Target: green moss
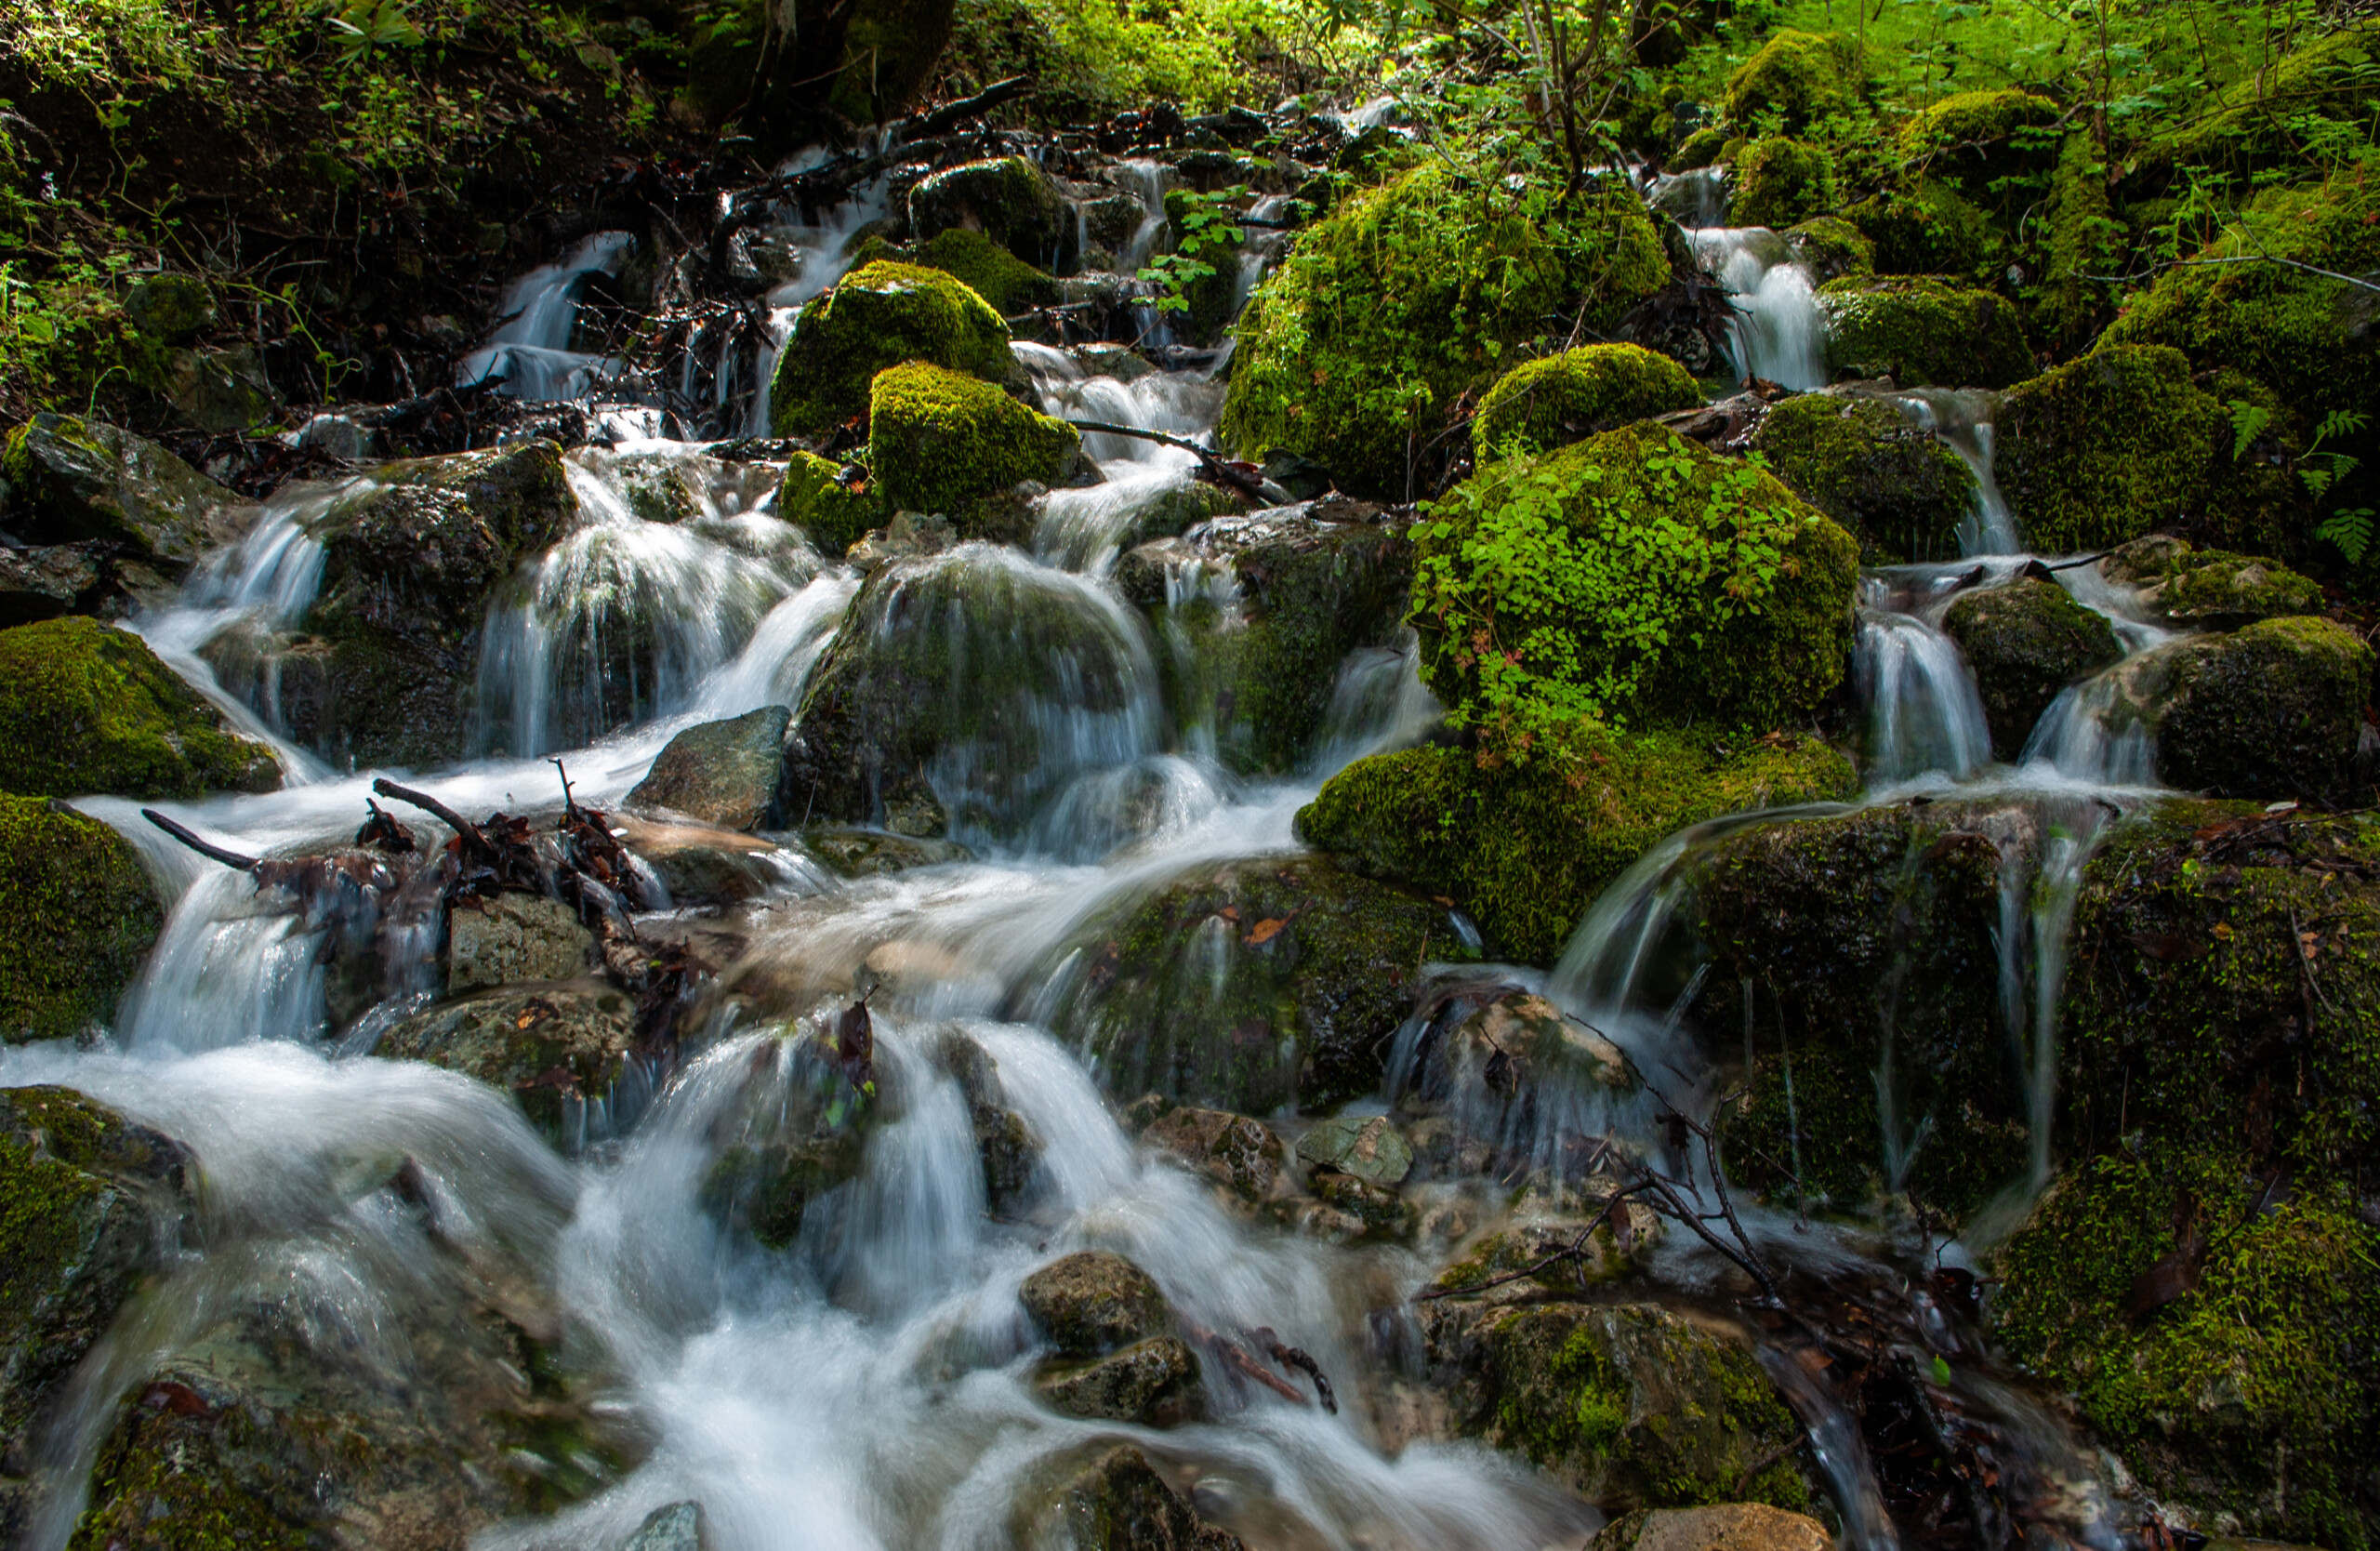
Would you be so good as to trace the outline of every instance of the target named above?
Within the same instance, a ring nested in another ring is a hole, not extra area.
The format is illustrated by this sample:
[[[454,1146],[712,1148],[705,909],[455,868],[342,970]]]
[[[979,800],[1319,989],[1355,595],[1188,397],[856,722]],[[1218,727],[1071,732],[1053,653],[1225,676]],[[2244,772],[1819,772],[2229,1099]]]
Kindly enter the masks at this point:
[[[1924,179],[1905,190],[1886,190],[1849,206],[1844,216],[1873,243],[1876,273],[1988,277],[1997,267],[1997,258],[2004,245],[1989,215],[1940,179]]]
[[[164,447],[112,426],[71,416],[38,413],[0,439],[0,471],[28,524],[20,535],[41,544],[100,539],[173,576],[180,576],[208,550],[237,536],[237,527],[218,530],[214,520],[237,498]]]
[[[2320,117],[2354,122],[2368,116],[2368,99],[2375,58],[2380,58],[2369,28],[2349,25],[2329,33],[2248,74],[2220,94],[2209,110],[2193,114],[2190,123],[2177,134],[2149,141],[2144,159],[2157,163],[2222,165],[2244,174],[2258,165],[2305,165],[2308,121]]]
[[[1673,359],[1632,344],[1606,344],[1582,347],[1520,365],[1498,380],[1481,399],[1471,428],[1474,458],[1483,464],[1501,455],[1509,442],[1527,452],[1549,450],[1623,424],[1699,405],[1702,394],[1689,373]]]
[[[1845,277],[1864,276],[1874,272],[1875,245],[1848,221],[1837,217],[1820,215],[1802,221],[1782,232],[1797,259],[1815,273],[1821,283]]]
[[[1782,136],[1765,136],[1752,141],[1737,163],[1730,219],[1737,226],[1762,226],[1781,230],[1805,219],[1824,214],[1833,207],[1836,196],[1832,159],[1822,147]]]
[[[2021,384],[2004,395],[1996,422],[1996,474],[2030,548],[2053,554],[2116,545],[2188,516],[2205,497],[2218,456],[2228,456],[2231,428],[2225,407],[2192,384],[2189,364],[2177,350],[2145,346],[2103,350]]]
[[[1955,601],[1945,614],[1942,628],[1959,645],[1973,670],[1990,734],[1993,757],[2005,762],[2016,761],[2043,710],[2071,682],[2118,662],[2125,654],[2108,618],[2082,605],[2053,580],[2020,579],[2003,587],[1973,589]]]
[[[1243,312],[1221,432],[1225,444],[1252,457],[1283,447],[1324,463],[1350,493],[1402,497],[1421,444],[1437,432],[1461,394],[1491,381],[1513,347],[1538,336],[1551,312],[1578,312],[1587,328],[1607,328],[1630,305],[1669,283],[1670,265],[1642,202],[1624,190],[1593,191],[1565,203],[1532,186],[1515,205],[1460,181],[1435,161],[1339,204],[1269,275]]]
[[[1296,818],[1299,836],[1361,873],[1402,882],[1431,895],[1450,898],[1477,922],[1494,952],[1519,961],[1551,963],[1593,900],[1633,862],[1680,828],[1727,813],[1850,796],[1858,786],[1851,762],[1816,740],[1786,735],[1771,739],[1715,740],[1666,731],[1627,736],[1581,729],[1563,758],[1485,766],[1468,750],[1430,746],[1356,761],[1332,777]]]
[[[1954,161],[1963,153],[1988,148],[2009,139],[2022,130],[2056,123],[2061,113],[2056,101],[2029,90],[2012,87],[1956,93],[1937,100],[1909,118],[1899,132],[1900,152],[1907,157],[1943,156]]]
[[[1857,537],[1863,564],[1892,564],[1954,558],[1960,553],[1958,531],[1974,509],[1977,494],[1975,476],[1954,451],[1886,403],[1861,395],[1801,394],[1772,405],[1753,434],[1752,445],[1780,482]]]
[[[1031,265],[1055,262],[1071,223],[1068,207],[1051,176],[1022,155],[964,163],[934,173],[913,187],[907,198],[911,230],[930,241],[953,229],[971,229],[1014,258]]]
[[[2033,318],[2038,334],[2054,346],[2079,345],[2096,331],[2103,312],[2107,283],[2094,278],[2113,273],[2121,231],[2112,217],[2108,195],[2106,161],[2091,134],[2079,129],[2067,135],[2052,181],[2044,272]]]
[[[1787,131],[1796,130],[1831,115],[1848,112],[1857,104],[1850,74],[1848,45],[1839,36],[1785,29],[1775,33],[1756,54],[1730,76],[1722,97],[1729,124],[1742,130],[1770,113],[1779,116]]]
[[[835,287],[804,306],[777,364],[772,386],[772,430],[777,435],[818,434],[868,412],[870,384],[879,372],[905,362],[920,361],[1000,383],[1014,379],[1020,371],[1010,346],[1007,326],[1000,313],[959,280],[939,270],[879,260],[848,274]]]
[[[270,1432],[238,1405],[216,1414],[187,1415],[189,1405],[206,1405],[193,1389],[161,1385],[126,1401],[117,1426],[102,1446],[92,1472],[92,1505],[76,1523],[67,1551],[323,1551],[333,1543],[323,1510],[310,1504],[293,1480],[278,1480],[279,1491],[257,1480],[246,1461],[275,1447]]]
[[[1687,136],[1669,160],[1669,170],[1673,172],[1689,171],[1707,166],[1716,161],[1726,139],[1726,133],[1714,126],[1704,126]]]
[[[73,1036],[112,1016],[117,1000],[162,928],[163,909],[132,846],[106,825],[43,801],[0,795],[0,917],[11,924],[0,946],[0,1041],[16,1041]]]
[[[2139,585],[2141,604],[2156,616],[2204,629],[2235,629],[2262,619],[2325,613],[2326,603],[2320,585],[2269,559],[2217,550],[2198,550],[2178,539],[2156,534],[2112,551],[2101,566],[2109,578]]]
[[[1080,444],[1079,434],[1064,423],[1030,409],[996,386],[931,364],[915,362],[878,373],[869,390],[870,461],[886,501],[894,509],[951,514],[964,536],[972,537],[971,517],[981,498],[999,495],[1021,481],[1058,482],[1072,469]]]
[[[161,661],[139,638],[86,616],[71,616],[0,630],[0,788],[33,796],[98,793],[139,797],[194,797],[216,789],[271,790],[281,785],[281,769],[268,748],[226,732],[220,713]]]
[[[2291,616],[2263,620],[2226,636],[2193,638],[2171,652],[2164,709],[2157,728],[2158,772],[2171,785],[2230,797],[2335,801],[2347,796],[2372,683],[2373,653],[2355,630],[2324,618]]]
[[[2033,363],[2016,308],[1994,293],[1959,288],[1930,277],[1842,278],[1821,287],[1820,303],[1828,322],[1828,353],[1837,378],[1889,377],[1901,387],[1927,385],[2003,388],[2032,376]]]
[[[1012,316],[1060,299],[1060,287],[1049,273],[1017,258],[979,232],[957,227],[938,233],[919,247],[913,261],[919,266],[942,271],[958,278],[998,312]]]
[[[801,527],[823,557],[835,561],[871,528],[880,524],[888,513],[873,480],[864,480],[853,487],[840,481],[840,465],[808,452],[795,452],[779,489],[775,513],[782,519]]]

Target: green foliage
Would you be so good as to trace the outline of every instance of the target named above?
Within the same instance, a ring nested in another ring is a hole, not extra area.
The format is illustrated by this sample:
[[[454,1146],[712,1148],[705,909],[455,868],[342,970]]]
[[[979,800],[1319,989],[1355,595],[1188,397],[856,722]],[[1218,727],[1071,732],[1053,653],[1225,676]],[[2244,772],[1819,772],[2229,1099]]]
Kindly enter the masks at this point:
[[[1124,9],[1097,0],[985,0],[959,7],[950,56],[966,75],[982,83],[1019,73],[1036,75],[1038,104],[1059,121],[1084,122],[1157,101],[1174,101],[1195,111],[1213,111],[1234,102],[1270,104],[1282,94],[1283,72],[1295,75],[1314,67],[1357,75],[1376,58],[1368,30],[1333,26],[1321,7],[1289,0],[1179,0],[1160,10]]]
[[[1230,202],[1246,199],[1247,188],[1236,185],[1210,194],[1183,190],[1167,195],[1167,212],[1176,233],[1171,251],[1154,255],[1137,278],[1159,285],[1161,291],[1154,305],[1162,312],[1187,312],[1193,309],[1192,292],[1203,282],[1212,283],[1222,272],[1213,262],[1246,239]]]
[[[2323,444],[2334,436],[2352,436],[2366,431],[2371,419],[2368,414],[2335,408],[2321,421],[2311,443],[2299,456],[2298,475],[2311,494],[2319,498],[2359,466],[2361,460],[2340,450],[2325,450]],[[2335,510],[2316,530],[2315,537],[2336,547],[2351,565],[2360,563],[2372,537],[2373,509],[2362,507]]]
[[[268,749],[226,732],[220,715],[134,636],[87,617],[72,616],[0,630],[0,787],[31,795],[68,796],[97,792],[140,797],[192,797],[221,789],[267,790],[279,784],[279,767]]]

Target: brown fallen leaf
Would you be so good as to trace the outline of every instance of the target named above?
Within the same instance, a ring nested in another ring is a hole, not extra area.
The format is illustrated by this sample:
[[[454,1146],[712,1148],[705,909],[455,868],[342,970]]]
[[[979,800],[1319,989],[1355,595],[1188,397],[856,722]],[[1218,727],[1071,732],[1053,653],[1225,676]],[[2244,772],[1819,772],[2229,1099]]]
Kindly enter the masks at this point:
[[[1250,946],[1261,946],[1268,942],[1289,924],[1285,918],[1267,918],[1257,922],[1244,940]]]

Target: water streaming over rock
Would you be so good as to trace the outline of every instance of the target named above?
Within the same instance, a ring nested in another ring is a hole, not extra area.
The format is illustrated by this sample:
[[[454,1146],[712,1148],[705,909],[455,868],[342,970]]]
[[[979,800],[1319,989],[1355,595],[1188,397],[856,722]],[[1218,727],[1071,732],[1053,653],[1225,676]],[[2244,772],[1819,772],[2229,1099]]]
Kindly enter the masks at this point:
[[[1783,239],[1765,227],[1697,229],[1688,232],[1699,262],[1731,296],[1739,315],[1730,320],[1730,358],[1739,377],[1752,376],[1794,390],[1817,389],[1828,380],[1825,324],[1810,273],[1792,256]]]
[[[467,355],[457,369],[457,382],[468,385],[496,377],[512,396],[543,403],[587,398],[624,373],[622,362],[572,349],[582,288],[589,276],[613,272],[636,246],[632,233],[608,230],[585,237],[559,262],[532,271],[514,283],[505,298],[498,325],[481,348]]]
[[[2015,518],[1998,484],[1994,470],[1994,426],[1998,395],[1986,390],[1916,388],[1892,394],[1892,402],[1915,424],[1940,438],[1967,466],[1976,481],[1976,500],[1969,519],[1961,524],[1958,536],[1962,555],[2009,555],[2020,551],[2021,544]]]

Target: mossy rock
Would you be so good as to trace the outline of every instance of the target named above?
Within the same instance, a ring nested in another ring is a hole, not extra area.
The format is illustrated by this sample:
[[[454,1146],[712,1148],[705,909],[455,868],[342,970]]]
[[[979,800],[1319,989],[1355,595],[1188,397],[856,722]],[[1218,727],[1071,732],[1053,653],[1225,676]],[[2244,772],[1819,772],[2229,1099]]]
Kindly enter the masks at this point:
[[[1837,522],[1858,540],[1862,564],[1892,564],[1957,558],[1960,528],[1974,510],[1977,489],[1973,472],[1952,449],[1888,403],[1860,394],[1809,393],[1785,399],[1769,409],[1753,434],[1751,445],[1785,486]]]
[[[627,994],[608,988],[548,986],[532,989],[505,988],[425,1010],[388,1029],[375,1048],[377,1054],[390,1059],[418,1060],[463,1073],[510,1095],[549,1137],[562,1137],[575,1107],[610,1100],[626,1068],[635,1036],[637,1006]]]
[[[1823,148],[1781,135],[1762,137],[1751,142],[1736,164],[1730,219],[1735,226],[1765,226],[1780,231],[1805,219],[1828,213],[1836,203],[1832,159]]]
[[[141,333],[160,342],[177,345],[215,325],[218,312],[212,294],[205,282],[193,275],[165,272],[139,279],[127,288],[125,298],[125,311]]]
[[[838,560],[871,528],[880,525],[889,514],[876,481],[866,476],[849,484],[842,478],[842,465],[808,452],[796,450],[789,462],[776,500],[777,516],[800,527],[824,559]]]
[[[1051,176],[1021,155],[966,163],[933,173],[912,187],[907,197],[910,229],[916,237],[929,242],[956,228],[975,232],[1022,262],[1045,269],[1058,264],[1064,244],[1072,234],[1071,212]]]
[[[1072,471],[1080,448],[1080,434],[1063,422],[1027,407],[996,386],[937,365],[917,361],[880,372],[870,386],[870,463],[887,503],[894,509],[949,514],[964,537],[1014,538],[1013,524],[1000,524],[1001,532],[984,532],[984,514],[998,506],[985,501],[1021,482],[1056,483]]]
[[[2111,211],[2107,184],[2107,160],[2101,148],[2086,129],[2077,128],[2068,133],[2052,179],[2042,287],[2032,314],[2036,335],[2054,350],[2082,345],[2096,331],[2106,308],[2110,282],[2098,278],[2115,272],[2122,233]]]
[[[1812,738],[1720,739],[1672,732],[1621,736],[1581,728],[1567,758],[1484,765],[1470,749],[1427,747],[1358,760],[1332,777],[1296,818],[1300,837],[1355,870],[1452,900],[1478,923],[1493,953],[1521,962],[1552,963],[1593,900],[1631,864],[1685,825],[1748,809],[1846,798],[1858,789],[1851,762]]]
[[[1508,443],[1517,443],[1522,452],[1546,451],[1631,422],[1700,405],[1701,392],[1689,372],[1669,357],[1630,343],[1583,346],[1524,364],[1499,378],[1481,399],[1471,428],[1474,460],[1485,463],[1501,455]]]
[[[1922,277],[1881,276],[1836,280],[1820,288],[1820,305],[1828,322],[1828,354],[1836,378],[1890,377],[1897,385],[2002,388],[2033,376],[2033,361],[2016,308],[1994,293],[1959,288],[1943,281]]]
[[[869,411],[871,382],[881,370],[918,360],[999,383],[1023,380],[1002,315],[960,280],[939,270],[879,259],[858,269],[803,306],[775,367],[771,389],[772,433],[782,436],[824,434]]]
[[[2149,139],[2142,158],[2157,170],[2194,164],[2223,166],[2245,178],[2254,170],[2305,166],[2303,132],[2294,126],[2303,116],[2319,115],[2353,120],[2362,113],[2380,50],[2368,27],[2349,24],[2311,39],[2229,86],[2175,135]]]
[[[23,537],[40,544],[105,540],[167,578],[179,577],[209,550],[238,538],[252,510],[165,448],[111,425],[44,412],[8,432],[0,444],[0,473],[31,517]]]
[[[1473,638],[1484,629],[1501,644],[1506,669],[1546,677],[1557,686],[1536,694],[1593,694],[1607,717],[1635,724],[1706,723],[1764,732],[1796,722],[1832,691],[1848,654],[1858,551],[1852,537],[1762,470],[1726,458],[1660,426],[1637,424],[1537,457],[1505,459],[1478,473],[1414,530],[1419,575],[1412,619],[1421,637],[1421,677],[1443,702],[1483,722],[1509,708],[1487,705]],[[1774,578],[1753,613],[1741,607],[1738,573],[1754,552],[1774,554]],[[1515,562],[1500,558],[1506,546],[1522,552]],[[1538,565],[1559,580],[1540,581]]]
[[[1668,170],[1674,173],[1696,170],[1711,166],[1717,161],[1727,138],[1724,131],[1714,126],[1706,126],[1696,130],[1683,140],[1668,161]]]
[[[1703,1027],[1752,1030],[1745,1107],[1728,1129],[1728,1164],[1739,1179],[1784,1209],[1863,1210],[1887,1192],[1899,1192],[1955,1222],[2023,1174],[2030,1144],[2024,1091],[2011,1064],[1999,1000],[2000,836],[2027,818],[1938,802],[1746,826],[1698,852],[1689,865],[1696,932],[1713,967],[1701,1000]],[[1878,1100],[1888,1073],[1889,1110]]]
[[[1173,1331],[1174,1314],[1160,1290],[1144,1270],[1124,1257],[1106,1251],[1083,1251],[1065,1255],[1025,1277],[1017,1294],[1038,1334],[1061,1357],[1095,1358]]]
[[[1203,865],[1085,932],[1074,946],[1083,960],[1053,1027],[1087,1053],[1104,1088],[1116,1096],[1155,1093],[1173,1101],[1260,1115],[1288,1107],[1322,1108],[1377,1090],[1389,1039],[1412,1011],[1424,963],[1467,956],[1445,907],[1312,856]]]
[[[1160,1475],[1141,1450],[1128,1445],[1112,1447],[1054,1479],[1027,1488],[1012,1516],[1012,1541],[1018,1545],[1095,1546],[1119,1551],[1247,1551],[1241,1539],[1205,1520]]]
[[[1728,78],[1722,97],[1728,123],[1742,131],[1768,113],[1778,114],[1788,131],[1797,130],[1827,117],[1850,112],[1857,103],[1848,44],[1839,36],[1782,28]]]
[[[1842,214],[1873,244],[1873,270],[1877,274],[1980,277],[1991,272],[2005,243],[1987,213],[1940,179],[1923,179],[1904,189],[1888,189],[1847,207]]]
[[[2053,126],[2061,115],[2057,102],[2024,88],[2005,87],[1955,93],[1929,104],[1904,123],[1897,137],[1903,157],[1931,159],[1954,170],[1984,165],[1993,152],[2027,130]]]
[[[1149,610],[1169,649],[1159,662],[1175,721],[1183,729],[1206,729],[1222,762],[1239,774],[1286,775],[1302,767],[1334,731],[1330,715],[1350,653],[1392,646],[1399,640],[1413,574],[1408,521],[1364,503],[1332,499],[1293,507],[1214,518],[1185,537],[1144,545],[1119,561],[1116,578],[1128,598]],[[1228,578],[1238,606],[1222,607],[1210,582]]]
[[[2180,540],[2155,534],[2110,552],[2101,567],[2111,579],[2137,584],[2139,603],[2157,618],[2202,629],[2229,630],[2268,618],[2322,614],[2327,605],[2320,585],[2269,559],[2216,550],[2198,550]]]
[[[71,616],[0,630],[0,789],[29,795],[70,796],[93,793],[146,798],[191,798],[219,790],[269,791],[282,786],[282,770],[270,748],[227,731],[221,713],[156,656],[141,638],[86,616]]]
[[[1781,232],[1797,261],[1808,269],[1820,285],[1841,278],[1865,276],[1874,272],[1876,245],[1853,224],[1836,216],[1819,214],[1792,226]]]
[[[2228,454],[2232,428],[2225,406],[2194,386],[2187,358],[2167,347],[2109,349],[2053,369],[2004,394],[1995,426],[1995,473],[2030,548],[2046,552],[2069,552],[2118,545],[2192,514],[2208,496],[2217,453]]]
[[[2082,604],[2054,581],[2020,577],[2005,587],[1972,589],[1952,603],[1943,618],[1943,630],[1957,643],[1973,671],[1990,733],[1993,757],[2008,762],[2016,760],[2043,710],[2069,684],[2121,660],[2125,653],[2109,619]]]
[[[1639,1509],[1752,1500],[1796,1510],[1809,1503],[1809,1486],[1791,1458],[1800,1427],[1741,1336],[1651,1305],[1488,1306],[1445,1300],[1421,1306],[1426,1359],[1446,1386],[1458,1431],[1521,1454],[1615,1515]]]
[[[107,1023],[162,927],[165,911],[133,846],[105,824],[44,800],[0,795],[0,917],[11,924],[0,952],[0,1042],[73,1037]]]
[[[2158,774],[2169,785],[2228,797],[2338,801],[2348,795],[2372,681],[2373,654],[2355,631],[2324,618],[2281,616],[2224,635],[2192,638],[2161,655],[2162,683],[2156,728]]]
[[[1608,329],[1633,305],[1670,283],[1671,266],[1643,203],[1629,190],[1599,189],[1580,199],[1570,219],[1554,229],[1484,201],[1434,161],[1339,203],[1268,275],[1239,317],[1234,368],[1219,432],[1224,444],[1253,458],[1277,448],[1295,452],[1329,467],[1341,488],[1357,495],[1402,497],[1408,484],[1408,451],[1435,436],[1463,392],[1487,387],[1514,347],[1538,337],[1550,312],[1576,312],[1588,329]]]
[[[1060,300],[1060,284],[1045,271],[1016,257],[982,232],[958,226],[937,233],[919,246],[913,262],[955,275],[1003,315],[1012,315]]]

